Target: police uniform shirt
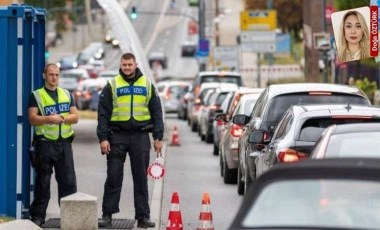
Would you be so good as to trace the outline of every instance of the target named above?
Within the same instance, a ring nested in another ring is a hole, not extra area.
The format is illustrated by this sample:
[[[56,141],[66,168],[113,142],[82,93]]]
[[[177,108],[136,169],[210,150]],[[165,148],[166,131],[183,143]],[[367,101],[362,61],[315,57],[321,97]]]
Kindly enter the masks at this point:
[[[50,90],[45,87],[44,88],[45,90],[52,99],[57,103],[58,101],[58,94],[57,90]],[[29,108],[36,107],[38,108],[38,104],[35,97],[33,93],[32,93],[29,98]],[[71,94],[70,95],[70,107],[76,106],[75,105],[75,103]],[[39,111],[38,114],[41,115],[41,111]]]

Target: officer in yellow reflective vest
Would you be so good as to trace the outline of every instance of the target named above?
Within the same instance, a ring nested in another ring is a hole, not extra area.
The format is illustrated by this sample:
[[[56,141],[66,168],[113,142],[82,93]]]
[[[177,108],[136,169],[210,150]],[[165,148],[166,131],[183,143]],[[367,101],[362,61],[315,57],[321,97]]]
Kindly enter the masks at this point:
[[[45,81],[45,85],[32,93],[29,99],[29,107],[28,112],[30,124],[34,126],[35,132],[34,137],[36,156],[34,164],[36,172],[34,195],[34,199],[30,208],[30,213],[32,221],[40,227],[44,222],[50,197],[50,180],[54,169],[58,186],[58,190],[59,202],[61,198],[77,192],[76,179],[72,149],[71,145],[74,135],[71,125],[78,123],[78,113],[73,100],[72,96],[69,91],[58,87],[59,77],[59,69],[57,65],[53,64],[47,64],[43,73],[43,77]]]
[[[107,160],[107,178],[104,187],[104,191],[102,208],[103,214],[102,218],[99,222],[99,227],[110,227],[112,224],[112,214],[119,212],[119,204],[122,186],[123,176],[123,169],[127,152],[130,157],[132,174],[134,186],[133,186],[135,210],[135,219],[138,221],[137,226],[141,228],[155,227],[155,223],[150,220],[150,210],[148,202],[148,196],[147,169],[149,165],[150,155],[150,145],[149,132],[152,132],[154,143],[154,148],[157,154],[161,154],[164,126],[160,99],[154,87],[149,78],[143,75],[137,65],[135,56],[131,53],[124,53],[120,60],[120,64],[119,75],[115,76],[103,89],[99,99],[98,112],[98,122],[97,133],[99,140],[102,154],[106,154]]]

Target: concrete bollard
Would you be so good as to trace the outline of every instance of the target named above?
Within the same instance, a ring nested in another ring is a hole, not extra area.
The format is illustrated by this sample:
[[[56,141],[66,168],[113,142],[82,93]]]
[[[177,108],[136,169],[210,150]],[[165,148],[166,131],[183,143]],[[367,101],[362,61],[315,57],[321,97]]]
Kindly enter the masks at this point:
[[[62,198],[60,203],[61,205],[61,230],[82,230],[84,229],[89,230],[98,230],[98,222],[97,201],[97,197],[78,192],[71,195]]]

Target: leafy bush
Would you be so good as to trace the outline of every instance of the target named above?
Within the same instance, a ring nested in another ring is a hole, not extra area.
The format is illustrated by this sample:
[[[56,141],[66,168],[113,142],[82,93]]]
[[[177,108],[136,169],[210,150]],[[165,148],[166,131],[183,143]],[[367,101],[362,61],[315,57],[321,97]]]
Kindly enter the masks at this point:
[[[374,96],[376,89],[377,91],[377,83],[374,81],[370,82],[366,76],[363,80],[359,79],[355,81],[355,85],[365,93],[371,101],[372,103],[373,101]]]

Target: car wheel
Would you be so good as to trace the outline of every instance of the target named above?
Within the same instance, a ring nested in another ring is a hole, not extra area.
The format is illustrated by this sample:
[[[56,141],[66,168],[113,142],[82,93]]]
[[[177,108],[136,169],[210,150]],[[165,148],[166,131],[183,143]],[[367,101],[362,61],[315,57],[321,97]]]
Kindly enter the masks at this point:
[[[246,176],[244,178],[244,194],[246,194],[248,189],[249,189],[249,187],[252,183],[252,179],[249,172],[247,166],[245,169],[245,174]],[[254,174],[255,174],[255,172],[251,172]],[[253,176],[256,177],[256,175]]]
[[[223,164],[223,168],[224,180],[223,180],[225,184],[233,184],[237,182],[237,169],[229,169],[226,161],[224,161]]]
[[[197,130],[197,125],[192,121],[190,121],[191,125],[190,123],[191,127],[191,131],[196,132]]]
[[[215,144],[214,143],[213,154],[214,155],[219,155],[219,147]]]
[[[213,141],[213,134],[207,131],[206,132],[206,133],[205,137],[206,143],[212,143]]]
[[[222,178],[224,175],[224,171],[223,164],[222,155],[220,151],[219,150],[219,154],[220,158],[219,156],[220,160],[220,174]]]
[[[241,168],[239,164],[238,168],[237,179],[237,193],[240,195],[244,195],[245,189],[244,182],[242,181],[242,177]]]

